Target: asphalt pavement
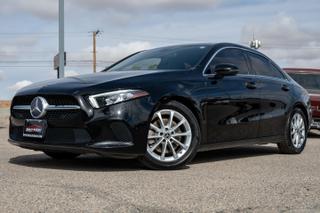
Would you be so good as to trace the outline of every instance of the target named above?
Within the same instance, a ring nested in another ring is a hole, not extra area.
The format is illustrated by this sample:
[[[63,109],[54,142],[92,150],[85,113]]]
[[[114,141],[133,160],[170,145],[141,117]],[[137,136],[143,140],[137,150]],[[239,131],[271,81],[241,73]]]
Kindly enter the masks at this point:
[[[300,155],[280,155],[274,145],[263,146],[245,147],[199,153],[194,161],[182,170],[170,171],[153,171],[144,169],[136,160],[118,160],[102,158],[94,155],[86,155],[74,160],[65,160],[61,161],[53,160],[41,153],[22,149],[11,145],[7,143],[8,131],[7,124],[0,126],[0,212],[164,212],[320,212],[320,136],[314,134],[308,139],[308,143],[304,153]]]

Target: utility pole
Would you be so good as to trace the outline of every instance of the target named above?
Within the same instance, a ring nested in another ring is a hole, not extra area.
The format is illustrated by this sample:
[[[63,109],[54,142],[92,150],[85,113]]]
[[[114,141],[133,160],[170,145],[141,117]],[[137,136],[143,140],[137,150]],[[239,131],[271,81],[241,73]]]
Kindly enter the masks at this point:
[[[59,65],[58,74],[58,78],[63,78],[65,73],[64,74],[65,59],[64,42],[64,0],[59,0]]]
[[[95,31],[93,31],[93,72],[96,73],[96,38],[99,33],[101,33],[101,31],[99,30]]]

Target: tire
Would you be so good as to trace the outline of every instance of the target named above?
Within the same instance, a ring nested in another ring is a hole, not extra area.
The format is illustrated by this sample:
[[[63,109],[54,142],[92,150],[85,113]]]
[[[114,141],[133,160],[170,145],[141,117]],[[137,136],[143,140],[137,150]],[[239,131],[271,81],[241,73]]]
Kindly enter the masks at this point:
[[[80,154],[66,152],[50,151],[43,151],[45,154],[54,159],[61,160],[69,159],[73,159],[79,156]]]
[[[148,168],[160,170],[161,169],[177,169],[181,168],[193,159],[197,152],[198,146],[200,142],[200,128],[197,120],[191,110],[184,105],[176,101],[172,101],[159,107],[153,115],[149,127],[147,142],[147,150],[145,155],[139,159],[142,164]]]
[[[302,110],[298,108],[295,108],[292,112],[288,120],[287,120],[285,133],[283,142],[279,143],[278,146],[280,153],[287,154],[300,154],[304,149],[306,144],[308,131],[307,122],[306,118]],[[303,123],[299,125],[299,124],[302,120]],[[296,120],[298,119],[299,121]],[[294,123],[297,122],[299,123]]]

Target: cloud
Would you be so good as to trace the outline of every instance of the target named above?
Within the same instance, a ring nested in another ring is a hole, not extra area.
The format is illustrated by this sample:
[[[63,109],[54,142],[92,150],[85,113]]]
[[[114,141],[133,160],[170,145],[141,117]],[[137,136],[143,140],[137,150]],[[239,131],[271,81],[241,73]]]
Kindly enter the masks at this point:
[[[99,52],[98,56],[98,60],[104,60],[111,61],[113,62],[121,59],[129,55],[142,50],[150,49],[152,46],[149,42],[135,41],[137,42],[122,43],[122,42],[118,44],[115,46],[110,46],[98,47],[97,50]]]
[[[202,9],[217,5],[221,0],[196,0],[198,1],[190,0],[147,0],[149,1],[141,0],[89,0],[69,0],[65,2],[65,8],[66,12],[71,12],[78,8],[86,10],[92,10],[92,9],[101,11],[112,10],[119,12],[123,11],[128,12],[140,11],[142,10],[149,11],[162,10],[160,11],[174,10],[174,11]],[[30,14],[34,16],[42,19],[51,20],[57,20],[58,14],[58,0],[8,0],[6,1],[1,1],[0,14],[18,14],[23,13]]]
[[[24,87],[28,86],[28,85],[32,84],[32,82],[27,80],[23,80],[23,81],[16,82],[15,84],[9,87],[9,90],[14,91],[14,92],[19,90],[23,88]]]
[[[317,31],[304,28],[297,24],[296,20],[293,18],[284,14],[279,14],[273,18],[272,22],[263,25],[249,24],[243,27],[242,32],[242,42],[251,41],[253,32],[254,32],[256,38],[262,41],[262,47],[260,50],[277,61],[286,66],[311,67],[320,67],[320,30]]]
[[[73,0],[71,1],[85,8],[88,8],[102,10],[112,9],[122,11],[127,10],[125,11],[149,10],[190,10],[207,8],[216,5],[221,0],[196,0],[198,1],[192,0],[120,0],[122,1],[116,0],[93,0],[89,1],[85,0]]]
[[[13,59],[17,58],[19,52],[18,51],[18,47],[14,45],[1,45],[0,48],[1,59],[3,60],[4,59]]]
[[[269,44],[294,44],[303,46],[312,42],[314,42],[315,38],[319,43],[320,39],[316,39],[316,37],[320,36],[320,32],[316,32],[303,29],[298,25],[294,18],[281,14],[280,14],[273,18],[271,22],[263,25],[258,25],[253,24],[245,26],[243,30],[244,32],[244,36],[251,38],[253,31],[258,39],[263,39],[264,43]]]
[[[1,81],[5,79],[4,72],[0,70],[0,81]]]
[[[24,53],[29,54],[29,53],[23,50],[27,49],[34,48],[38,43],[40,41],[35,38],[27,37],[14,37],[9,39],[4,39],[0,40],[0,55],[2,60],[5,59],[15,59],[19,57],[19,56],[23,56],[22,52],[26,52]]]
[[[27,13],[32,15],[38,17],[46,19],[57,19],[58,9],[58,1],[56,0],[11,0],[9,1],[2,1],[1,3],[0,12],[3,13]]]
[[[99,66],[99,63],[104,63],[102,64],[107,65],[115,62],[129,55],[142,50],[146,50],[151,48],[153,47],[151,43],[147,42],[140,41],[137,41],[133,42],[121,42],[113,46],[103,46],[97,47],[97,61]],[[71,55],[72,60],[83,60],[88,61],[92,60],[92,53],[89,53],[92,51],[92,47],[88,47],[88,48],[83,49],[81,54]]]

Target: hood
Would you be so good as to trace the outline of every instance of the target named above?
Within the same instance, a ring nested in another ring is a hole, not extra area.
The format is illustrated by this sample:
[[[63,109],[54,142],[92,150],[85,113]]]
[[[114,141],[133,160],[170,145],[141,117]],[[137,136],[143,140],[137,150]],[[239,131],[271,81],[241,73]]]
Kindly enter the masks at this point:
[[[162,71],[116,71],[114,72],[102,72],[94,74],[81,75],[72,77],[68,77],[60,79],[46,81],[33,84],[29,86],[25,87],[19,91],[18,91],[17,95],[40,94],[47,94],[51,93],[60,94],[58,93],[64,94],[68,93],[69,94],[73,94],[86,88],[93,87],[91,86],[108,83],[121,80],[130,78],[144,75],[148,75],[161,72]]]

